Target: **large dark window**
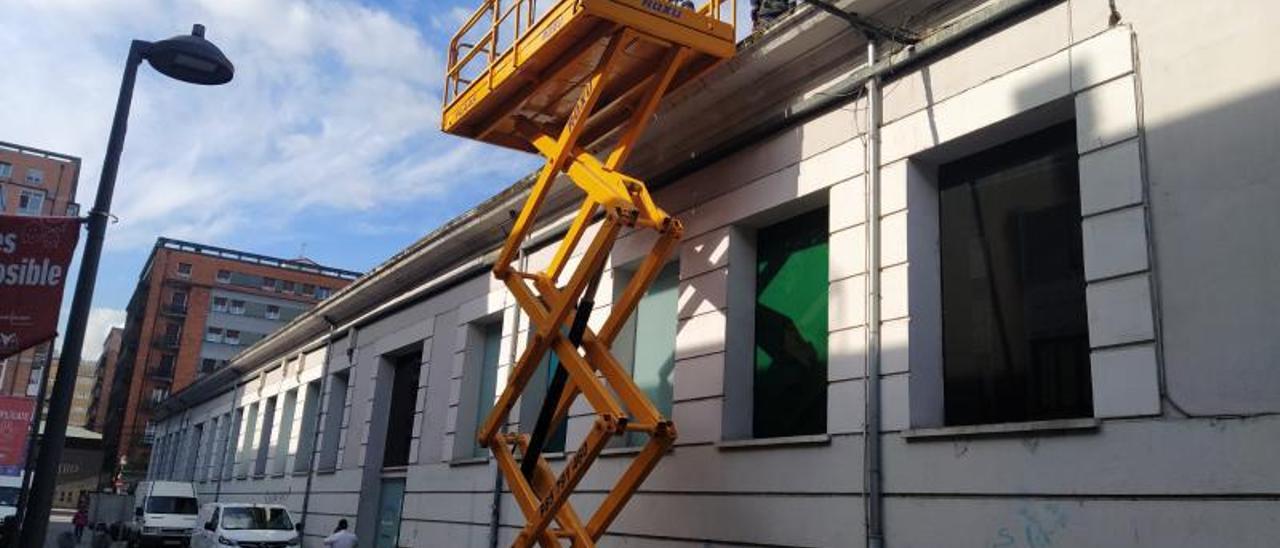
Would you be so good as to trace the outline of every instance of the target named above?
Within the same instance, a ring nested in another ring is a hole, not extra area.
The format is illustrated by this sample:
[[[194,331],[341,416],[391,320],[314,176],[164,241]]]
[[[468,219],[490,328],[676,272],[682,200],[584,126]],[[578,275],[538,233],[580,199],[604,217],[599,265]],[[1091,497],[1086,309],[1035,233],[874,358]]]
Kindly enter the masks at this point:
[[[1077,160],[1074,123],[1066,123],[940,168],[940,236],[946,421],[956,425],[1025,421],[1090,416],[1092,412]]]
[[[405,466],[409,463],[409,459],[420,374],[422,354],[420,350],[395,358],[391,400],[384,453],[383,467]]]
[[[753,435],[758,438],[816,434],[826,432],[827,395],[828,285],[828,209],[822,208],[758,230],[756,237],[756,275],[754,348]]]

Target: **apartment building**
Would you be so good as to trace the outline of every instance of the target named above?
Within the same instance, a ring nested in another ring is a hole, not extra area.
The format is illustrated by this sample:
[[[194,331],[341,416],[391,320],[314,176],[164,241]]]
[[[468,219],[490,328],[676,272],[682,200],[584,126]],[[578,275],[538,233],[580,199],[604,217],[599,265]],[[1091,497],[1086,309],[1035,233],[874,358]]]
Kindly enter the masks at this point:
[[[110,408],[101,421],[105,452],[104,470],[119,470],[126,479],[136,479],[145,468],[153,435],[152,408],[159,402],[198,379],[220,370],[237,353],[267,336],[358,277],[360,273],[322,266],[306,259],[284,259],[160,237],[143,267],[137,286],[127,306],[127,315],[114,371],[110,371],[110,386],[99,390],[95,411]]]
[[[0,141],[0,212],[7,214],[38,216],[75,216],[79,214],[79,206],[75,201],[81,162],[79,158],[58,153]]]
[[[0,214],[38,216],[75,216],[79,214],[79,206],[75,201],[81,162],[79,158],[58,153],[6,142],[0,142]],[[0,393],[7,395],[36,397],[43,374],[53,352],[53,346],[51,341],[24,351],[15,356],[0,361]]]
[[[600,544],[634,547],[751,546],[1044,547],[1048,546],[1271,547],[1280,536],[1280,376],[1272,317],[1280,302],[1275,204],[1280,203],[1280,159],[1273,151],[1280,125],[1280,68],[1269,62],[1280,8],[1269,2],[1115,0],[942,2],[855,0],[835,4],[879,22],[903,23],[922,38],[911,49],[881,42],[877,68],[866,67],[866,40],[841,18],[806,6],[741,45],[738,55],[666,101],[628,168],[655,188],[655,201],[684,221],[686,238],[613,350],[680,432],[676,442]],[[160,405],[150,477],[195,481],[203,501],[284,502],[305,525],[305,546],[315,546],[344,517],[371,546],[508,546],[525,521],[474,434],[529,338],[529,323],[490,272],[509,215],[528,195],[527,179],[444,225],[330,299]],[[523,250],[529,271],[549,263],[577,200],[567,183],[546,199],[552,210]],[[625,439],[598,460],[571,500],[581,514],[593,511],[635,451]],[[618,242],[596,299],[599,320],[648,243],[636,232]],[[594,418],[578,404],[550,451],[557,468],[583,442]],[[527,432],[539,404],[536,387],[517,405],[508,428]],[[870,75],[880,76],[879,91],[863,87]]]
[[[100,431],[106,421],[109,408],[107,404],[110,400],[110,391],[123,339],[124,327],[112,327],[105,338],[102,350],[95,363],[96,374],[95,381],[90,393],[90,401],[86,429],[93,431]]]
[[[92,404],[94,387],[98,382],[99,373],[96,362],[84,360],[76,370],[76,374],[71,407],[69,411],[68,425],[86,429],[89,423]],[[62,364],[60,357],[55,356],[49,369],[50,380],[55,379],[59,368]],[[51,394],[46,393],[44,405],[47,410]]]

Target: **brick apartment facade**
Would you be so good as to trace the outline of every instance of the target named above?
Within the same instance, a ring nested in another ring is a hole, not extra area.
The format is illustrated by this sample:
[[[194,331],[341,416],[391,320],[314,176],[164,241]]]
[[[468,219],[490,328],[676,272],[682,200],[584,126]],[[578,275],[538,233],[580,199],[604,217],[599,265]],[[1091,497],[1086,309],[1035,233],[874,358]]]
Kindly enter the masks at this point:
[[[359,276],[359,273],[321,266],[305,259],[288,260],[160,237],[146,262],[129,303],[117,362],[93,406],[100,419],[104,438],[104,471],[116,471],[122,460],[124,477],[145,469],[151,440],[150,415],[154,405],[203,375],[217,370],[242,349],[263,338]]]
[[[123,327],[112,327],[104,341],[102,351],[96,361],[95,368],[97,373],[90,397],[90,404],[86,428],[92,431],[99,431],[106,422],[108,406],[106,404],[109,398],[110,390],[122,343],[124,331]]]
[[[74,216],[79,214],[79,206],[75,201],[81,163],[80,158],[0,141],[0,214],[36,216]],[[53,348],[49,341],[0,362],[0,395],[36,397],[42,372],[49,363]]]

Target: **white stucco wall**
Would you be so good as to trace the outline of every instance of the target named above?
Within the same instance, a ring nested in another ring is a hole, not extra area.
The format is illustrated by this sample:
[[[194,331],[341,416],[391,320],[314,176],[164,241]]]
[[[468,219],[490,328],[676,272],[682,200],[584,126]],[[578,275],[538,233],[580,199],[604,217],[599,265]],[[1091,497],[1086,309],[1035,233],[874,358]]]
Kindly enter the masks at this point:
[[[1186,417],[1280,411],[1280,351],[1269,316],[1280,307],[1276,205],[1280,203],[1279,158],[1271,151],[1280,139],[1280,68],[1268,61],[1280,8],[1262,0],[1237,2],[1118,0],[1121,24],[1109,29],[1107,0],[1065,1],[885,84],[883,140],[882,252],[884,353],[882,370],[887,542],[894,547],[1181,546],[1272,546],[1280,533],[1280,473],[1272,460],[1280,451],[1280,417]],[[852,102],[657,191],[656,201],[683,219],[673,415],[681,437],[610,531],[606,546],[860,546],[863,534],[862,466],[866,314],[865,201],[862,102]],[[1029,132],[1066,116],[1077,120],[1095,420],[1067,431],[1030,428],[1000,437],[939,428],[941,410],[935,165]],[[340,517],[358,520],[360,536],[371,540],[381,469],[362,466],[372,447],[380,454],[382,425],[373,420],[381,355],[421,344],[423,361],[410,461],[400,543],[415,546],[487,546],[494,467],[486,460],[458,459],[459,411],[467,406],[467,323],[494,314],[505,317],[499,388],[529,334],[503,287],[489,276],[478,276],[359,330],[348,362],[349,337],[338,340],[329,359],[330,373],[349,368],[351,383],[337,470],[314,474],[306,519],[310,545]],[[831,209],[829,405],[827,435],[747,444],[735,442],[744,363],[734,355],[735,277],[744,267],[736,229],[798,201],[827,202]],[[322,346],[305,353],[304,366],[272,371],[162,424],[159,439],[260,401],[318,378],[326,356]],[[199,482],[201,496],[212,500],[284,501],[300,512],[307,478],[288,465],[285,476]],[[572,498],[580,513],[590,513],[631,455],[603,456]],[[628,234],[617,244],[610,264],[625,265],[647,249],[644,234]],[[509,543],[523,520],[507,496],[502,510],[502,543]],[[581,443],[591,419],[580,404],[569,424],[568,448]],[[607,274],[596,301],[601,321],[613,295]],[[546,263],[553,249],[531,250],[530,269]],[[188,442],[176,451],[179,464],[195,453]],[[296,412],[291,439],[295,449],[303,413]],[[194,461],[198,470],[219,457],[199,454]]]

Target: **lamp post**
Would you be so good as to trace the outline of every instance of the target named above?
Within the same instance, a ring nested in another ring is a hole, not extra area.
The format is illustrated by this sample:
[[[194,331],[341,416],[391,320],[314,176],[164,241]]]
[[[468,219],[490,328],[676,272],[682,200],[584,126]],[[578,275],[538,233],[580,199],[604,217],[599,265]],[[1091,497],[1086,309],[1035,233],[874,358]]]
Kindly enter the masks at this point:
[[[189,35],[177,36],[157,42],[135,40],[131,43],[123,76],[95,202],[87,217],[87,238],[62,345],[61,363],[70,365],[60,367],[53,384],[45,429],[19,536],[19,547],[44,547],[58,467],[63,452],[70,406],[94,289],[127,123],[138,66],[144,59],[157,71],[180,81],[203,85],[217,85],[229,82],[234,75],[234,66],[216,46],[204,39],[204,26],[196,24]]]

